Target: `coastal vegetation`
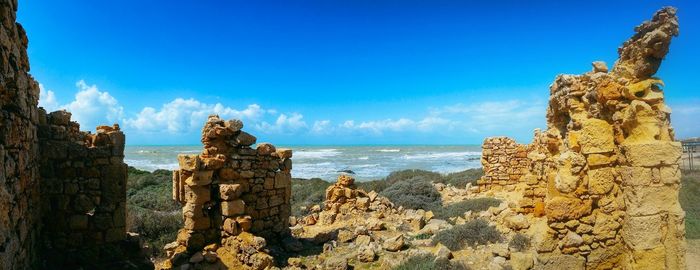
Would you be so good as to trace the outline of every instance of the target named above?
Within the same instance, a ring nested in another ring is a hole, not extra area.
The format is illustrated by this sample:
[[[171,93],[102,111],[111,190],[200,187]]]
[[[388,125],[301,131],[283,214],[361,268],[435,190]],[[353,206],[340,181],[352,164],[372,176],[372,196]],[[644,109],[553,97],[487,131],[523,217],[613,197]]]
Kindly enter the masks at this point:
[[[681,187],[679,193],[679,201],[685,213],[686,237],[688,239],[700,239],[700,171],[696,170],[682,170]]]
[[[163,246],[169,242],[176,238],[178,229],[182,227],[183,223],[180,210],[181,206],[172,199],[172,172],[167,170],[157,170],[153,172],[144,171],[129,167],[128,172],[129,175],[127,183],[127,231],[138,233],[142,238],[150,251],[152,256],[159,256],[163,255]]]
[[[127,188],[127,225],[129,231],[139,233],[150,248],[154,256],[159,256],[164,245],[176,238],[177,230],[183,226],[179,205],[171,199],[172,172],[167,170],[157,170],[151,173],[130,167]],[[442,183],[461,186],[472,183],[482,175],[482,169],[471,169],[460,172],[445,175],[423,170],[404,170],[391,173],[387,178],[355,183],[358,187],[368,191],[373,190],[388,198],[395,204],[414,209],[433,210],[436,218],[445,219],[462,215],[467,211],[479,212],[498,205],[501,201],[491,198],[478,198],[445,205],[440,204],[440,195],[430,183]],[[483,221],[478,219],[436,234],[435,240],[452,249],[466,245],[500,241],[500,234]],[[700,172],[684,170],[679,200],[686,213],[686,235],[688,239],[700,239]],[[310,207],[314,205],[321,205],[325,198],[325,191],[332,183],[319,178],[305,179],[292,179],[292,214],[297,217],[307,214]],[[523,235],[515,235],[508,243],[514,250],[525,249],[529,244],[529,239]],[[435,263],[427,258],[413,258],[421,263]]]

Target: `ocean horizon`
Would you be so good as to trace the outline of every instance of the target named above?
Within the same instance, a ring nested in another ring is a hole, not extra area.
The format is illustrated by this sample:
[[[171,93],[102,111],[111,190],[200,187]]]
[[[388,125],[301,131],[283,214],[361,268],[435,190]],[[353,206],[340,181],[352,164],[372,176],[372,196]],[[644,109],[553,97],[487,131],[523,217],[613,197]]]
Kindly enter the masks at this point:
[[[277,147],[293,149],[293,162],[292,177],[297,178],[320,178],[326,180],[332,180],[342,173],[351,173],[359,181],[365,181],[384,178],[394,171],[409,169],[421,169],[446,174],[481,167],[481,145],[283,145]],[[202,145],[127,145],[125,151],[125,163],[140,170],[153,171],[159,169],[173,170],[178,168],[177,154],[192,154],[201,153]]]

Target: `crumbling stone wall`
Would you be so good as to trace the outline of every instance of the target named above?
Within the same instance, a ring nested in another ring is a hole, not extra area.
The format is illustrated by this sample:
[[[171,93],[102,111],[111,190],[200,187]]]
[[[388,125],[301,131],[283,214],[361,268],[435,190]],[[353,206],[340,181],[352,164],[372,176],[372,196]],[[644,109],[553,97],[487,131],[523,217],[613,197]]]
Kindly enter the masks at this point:
[[[39,85],[29,74],[29,64],[26,51],[28,42],[24,29],[16,21],[17,1],[0,0],[0,269],[97,269],[107,264],[120,269],[147,268],[149,263],[139,257],[138,243],[123,241],[127,235],[125,230],[126,166],[123,162],[124,136],[117,127],[98,127],[96,135],[80,132],[78,124],[70,121],[70,113],[56,112],[47,115],[43,109],[38,107]],[[127,265],[118,264],[129,261]]]
[[[166,269],[188,263],[178,258],[196,256],[205,246],[213,244],[222,248],[209,248],[216,251],[219,260],[228,267],[234,267],[238,263],[257,269],[263,268],[272,262],[271,257],[263,252],[264,239],[254,238],[250,233],[270,239],[289,234],[289,225],[291,188],[292,151],[288,149],[276,149],[273,145],[266,143],[258,144],[256,150],[249,147],[256,143],[256,138],[241,130],[244,124],[239,120],[222,120],[217,116],[210,116],[202,131],[202,141],[204,149],[201,154],[178,156],[180,168],[173,173],[173,199],[183,204],[184,228],[179,232],[177,242],[170,246],[171,259],[160,267]],[[238,255],[232,260],[228,254]]]
[[[47,268],[58,267],[67,268],[96,265],[107,262],[120,261],[127,256],[120,250],[121,241],[126,238],[126,192],[127,166],[123,161],[125,137],[117,125],[111,126],[99,126],[95,134],[80,131],[78,123],[70,121],[71,114],[64,111],[58,111],[47,114],[40,107],[38,133],[40,148],[41,200],[42,206],[41,217],[44,225],[41,232],[42,252],[42,265]]]
[[[513,190],[523,175],[527,173],[530,163],[527,157],[528,149],[527,145],[518,144],[515,140],[505,137],[491,137],[485,139],[482,145],[482,152],[481,161],[484,174],[477,182],[479,186],[480,190],[495,190],[502,189]]]
[[[39,92],[38,84],[28,73],[30,68],[26,51],[28,41],[23,27],[16,22],[17,1],[3,0],[0,3],[0,269],[28,269],[37,268],[39,220],[38,150],[37,135],[37,108]]]
[[[663,81],[653,77],[668,51],[671,39],[678,34],[678,22],[673,8],[664,8],[654,14],[653,19],[637,26],[635,35],[618,50],[620,57],[611,72],[603,62],[593,62],[593,71],[580,75],[559,75],[550,88],[550,99],[547,114],[548,130],[543,133],[537,132],[534,143],[529,146],[530,169],[520,180],[525,183],[524,198],[517,210],[546,216],[550,228],[535,240],[540,268],[606,269],[617,267],[628,269],[685,269],[684,213],[679,204],[680,169],[681,144],[674,141],[673,130],[670,126],[670,109],[664,104]]]

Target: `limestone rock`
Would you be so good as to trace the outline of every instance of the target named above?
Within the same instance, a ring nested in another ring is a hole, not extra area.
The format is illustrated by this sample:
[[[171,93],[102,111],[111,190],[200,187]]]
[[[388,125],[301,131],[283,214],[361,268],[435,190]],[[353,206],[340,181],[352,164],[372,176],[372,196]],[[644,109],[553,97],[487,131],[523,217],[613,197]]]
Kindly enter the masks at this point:
[[[400,250],[404,248],[405,244],[405,240],[403,234],[399,234],[399,235],[384,240],[383,247],[385,250],[395,252]]]
[[[592,206],[592,202],[589,200],[581,200],[581,199],[559,196],[555,197],[548,201],[545,207],[545,212],[547,216],[555,220],[566,220],[577,219],[582,217],[591,213]]]

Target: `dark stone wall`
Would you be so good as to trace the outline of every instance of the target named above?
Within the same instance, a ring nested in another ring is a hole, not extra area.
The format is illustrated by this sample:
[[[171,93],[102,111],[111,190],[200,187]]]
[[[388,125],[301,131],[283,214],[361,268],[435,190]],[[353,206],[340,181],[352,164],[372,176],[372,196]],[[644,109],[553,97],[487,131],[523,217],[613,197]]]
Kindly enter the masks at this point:
[[[37,125],[37,108],[39,92],[38,84],[28,73],[30,68],[26,51],[28,42],[24,29],[16,21],[17,1],[0,0],[0,269],[29,269],[37,267],[39,219],[39,199]]]
[[[102,263],[121,260],[125,255],[121,253],[121,242],[126,236],[126,194],[127,166],[123,161],[123,154],[125,137],[118,126],[99,126],[95,134],[80,132],[78,123],[70,121],[70,113],[63,111],[53,112],[47,115],[40,109],[38,136],[41,154],[40,159],[42,217],[42,263],[44,267],[49,268],[57,266],[70,267],[97,265]]]

